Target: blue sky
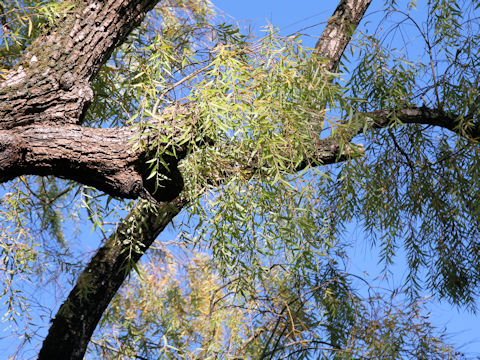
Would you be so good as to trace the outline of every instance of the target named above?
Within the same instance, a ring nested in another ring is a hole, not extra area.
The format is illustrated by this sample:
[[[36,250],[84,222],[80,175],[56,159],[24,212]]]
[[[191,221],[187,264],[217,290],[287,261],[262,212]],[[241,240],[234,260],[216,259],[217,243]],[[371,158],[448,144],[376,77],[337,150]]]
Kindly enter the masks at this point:
[[[270,0],[245,0],[241,1],[223,0],[212,0],[217,10],[225,12],[226,20],[235,21],[242,27],[254,29],[258,35],[263,27],[269,24],[279,28],[283,35],[288,35],[302,29],[310,35],[302,40],[306,46],[313,47],[323,28],[323,25],[336,8],[338,1],[328,1],[298,0],[294,1]],[[446,329],[448,335],[447,339],[470,358],[480,357],[480,317],[464,309],[458,309],[445,302],[431,301],[428,307],[431,322],[437,327]],[[361,275],[368,274],[367,278],[372,281],[380,274],[383,265],[378,265],[378,257],[376,252],[364,237],[361,231],[357,230],[352,226],[346,236],[355,244],[351,251],[351,262],[349,271]],[[391,270],[394,275],[388,282],[381,283],[377,281],[377,285],[389,287],[400,286],[406,275],[406,268],[402,265],[403,260],[400,254]],[[378,10],[382,7],[384,0],[373,0],[364,20],[376,24],[379,20]],[[422,17],[423,5],[424,1],[418,1],[416,16]],[[411,37],[408,41],[415,41],[415,36]]]

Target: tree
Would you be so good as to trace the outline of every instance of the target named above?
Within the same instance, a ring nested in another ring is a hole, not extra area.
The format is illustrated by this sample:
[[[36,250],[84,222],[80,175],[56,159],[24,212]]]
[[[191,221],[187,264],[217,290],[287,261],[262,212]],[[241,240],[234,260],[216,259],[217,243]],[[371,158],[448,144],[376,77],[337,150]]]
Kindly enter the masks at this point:
[[[187,207],[198,220],[194,234],[209,238],[209,250],[221,277],[236,275],[242,293],[277,267],[302,278],[300,289],[307,285],[308,274],[316,273],[315,285],[321,275],[337,273],[336,262],[341,256],[339,238],[343,224],[357,218],[374,239],[380,233],[380,247],[387,266],[402,239],[410,265],[409,291],[412,298],[422,285],[457,303],[473,306],[478,286],[477,136],[477,46],[475,6],[466,2],[460,5],[442,1],[428,3],[427,19],[423,26],[409,13],[402,13],[394,2],[385,4],[387,16],[397,16],[415,26],[426,52],[411,60],[388,44],[395,33],[363,35],[351,40],[371,1],[365,0],[341,0],[311,52],[302,47],[297,37],[281,38],[272,30],[264,39],[253,42],[232,27],[214,23],[207,3],[202,1],[69,1],[54,4],[41,1],[5,2],[0,10],[4,41],[1,55],[0,112],[0,180],[10,187],[4,198],[4,250],[7,274],[27,273],[36,253],[28,245],[28,215],[38,221],[39,228],[64,243],[57,203],[81,200],[96,226],[104,226],[112,202],[130,214],[113,230],[79,276],[74,287],[55,316],[39,355],[39,359],[82,359],[97,324],[131,269],[173,218]],[[347,341],[333,324],[349,311],[346,290],[330,289],[342,301],[339,306],[325,303],[328,292],[317,299],[330,315],[331,349],[343,349]],[[355,70],[346,70],[340,61],[352,40],[357,49]],[[269,328],[260,355],[277,351],[274,326]],[[362,134],[369,143],[366,147],[351,142]],[[429,270],[425,284],[418,279],[421,269]],[[120,199],[146,199],[133,205]],[[279,284],[272,299],[285,293]],[[36,215],[29,215],[27,207],[38,207]],[[339,78],[341,72],[349,75],[347,82]],[[280,340],[287,330],[276,335]],[[69,261],[58,260],[64,267]]]

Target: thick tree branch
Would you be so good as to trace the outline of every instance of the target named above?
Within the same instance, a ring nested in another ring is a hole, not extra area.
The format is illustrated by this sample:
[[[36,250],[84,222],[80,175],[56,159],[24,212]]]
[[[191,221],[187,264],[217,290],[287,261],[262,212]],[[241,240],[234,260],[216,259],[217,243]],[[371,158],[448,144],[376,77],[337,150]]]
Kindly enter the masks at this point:
[[[332,72],[336,71],[337,67],[346,47],[349,43],[354,32],[364,15],[372,0],[341,0],[333,14],[328,21],[327,25],[324,30],[315,47],[315,53],[322,58],[329,59],[325,66],[327,70]]]
[[[57,26],[48,30],[31,45],[20,63],[8,73],[5,80],[0,83],[0,129],[7,129],[37,122],[80,123],[86,110],[93,98],[93,93],[90,87],[92,79],[111,55],[114,49],[124,41],[129,33],[140,24],[147,12],[153,8],[159,0],[71,0],[63,5],[71,4],[74,8],[57,21]]]
[[[0,182],[4,182],[21,175],[50,175],[73,180],[92,186],[113,196],[125,198],[136,198],[151,195],[158,201],[166,201],[174,199],[183,188],[183,180],[177,168],[178,161],[186,154],[185,147],[175,147],[176,157],[163,155],[162,159],[170,166],[157,169],[169,179],[162,180],[157,190],[155,180],[147,180],[149,172],[146,162],[149,158],[144,146],[134,152],[132,140],[139,131],[138,127],[110,128],[86,128],[75,125],[58,126],[38,124],[5,130],[0,130]],[[173,146],[165,144],[166,152]],[[148,144],[149,139],[144,135],[144,142]],[[167,135],[175,137],[175,132]]]
[[[142,202],[138,204],[97,252],[78,279],[76,284],[54,318],[37,360],[82,360],[91,337],[103,313],[134,265],[156,238],[185,205],[186,201],[178,198],[173,201],[162,205],[158,207]]]

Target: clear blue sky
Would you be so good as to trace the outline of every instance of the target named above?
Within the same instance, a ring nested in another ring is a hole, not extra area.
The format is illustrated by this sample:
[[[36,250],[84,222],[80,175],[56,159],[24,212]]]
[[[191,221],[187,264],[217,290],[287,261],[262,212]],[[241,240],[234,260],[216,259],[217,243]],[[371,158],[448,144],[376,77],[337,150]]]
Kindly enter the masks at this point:
[[[337,6],[337,1],[333,0],[328,1],[298,0],[294,1],[270,0],[245,0],[241,1],[223,0],[212,0],[217,9],[223,11],[229,20],[237,20],[241,26],[252,27],[258,34],[262,27],[268,24],[278,27],[283,35],[288,35],[302,29],[310,35],[303,40],[305,44],[310,47],[314,46],[316,39],[321,33],[326,20],[330,16]],[[430,314],[430,320],[435,326],[446,329],[448,336],[448,341],[454,344],[470,358],[480,357],[480,317],[465,310],[455,308],[444,302],[432,301],[428,307]],[[374,283],[383,266],[377,265],[378,259],[376,251],[364,237],[360,231],[352,229],[347,235],[355,244],[351,252],[351,263],[349,271],[361,275],[368,274],[368,279]],[[383,283],[377,285],[390,286],[399,286],[406,275],[406,270],[402,264],[403,260],[401,256],[396,260],[396,265],[392,268],[394,275],[389,281],[390,285]],[[367,21],[376,24],[379,20],[379,13],[374,12],[383,6],[384,0],[373,0],[366,17]],[[422,13],[424,1],[419,0],[417,8],[420,17]]]

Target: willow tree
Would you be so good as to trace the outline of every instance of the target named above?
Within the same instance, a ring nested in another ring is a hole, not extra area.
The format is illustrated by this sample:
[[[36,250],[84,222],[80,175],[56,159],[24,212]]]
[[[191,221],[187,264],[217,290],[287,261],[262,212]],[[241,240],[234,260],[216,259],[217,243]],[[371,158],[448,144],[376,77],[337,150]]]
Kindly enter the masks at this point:
[[[404,246],[410,270],[406,285],[413,300],[419,289],[428,289],[458,304],[474,307],[479,278],[478,148],[478,20],[476,4],[429,1],[425,19],[418,19],[414,4],[385,3],[381,26],[373,33],[356,31],[371,1],[367,0],[340,0],[313,49],[304,48],[298,35],[282,38],[272,28],[262,40],[244,36],[230,25],[220,24],[205,0],[121,0],[12,1],[0,4],[3,43],[0,52],[0,179],[4,184],[3,202],[2,249],[5,292],[11,319],[29,301],[15,290],[17,278],[42,279],[47,269],[77,269],[83,262],[73,262],[61,220],[67,215],[87,216],[104,235],[104,241],[80,275],[53,319],[39,355],[39,359],[80,359],[108,305],[132,269],[161,232],[184,209],[189,213],[181,240],[190,246],[206,248],[216,266],[210,271],[225,279],[234,278],[237,293],[269,293],[269,286],[255,287],[281,272],[293,284],[272,281],[276,299],[291,295],[293,285],[321,289],[313,302],[324,316],[323,334],[330,339],[297,344],[291,337],[282,349],[299,344],[303,354],[327,347],[332,357],[355,354],[344,332],[363,318],[350,315],[356,308],[339,264],[344,246],[341,235],[344,225],[354,219],[379,246],[386,265],[390,263],[398,247]],[[281,339],[293,332],[279,316],[261,320],[272,325],[251,336],[264,339],[255,356],[275,358]],[[413,356],[438,351],[449,357],[451,353],[434,341],[426,348],[424,339],[413,339],[408,348],[402,347],[406,340],[393,337],[388,342],[388,357]],[[378,336],[360,338],[361,346],[385,349]],[[356,328],[356,334],[374,334],[373,328]],[[386,322],[401,319],[386,312],[381,316]],[[419,330],[400,320],[409,335]],[[346,48],[352,65],[342,61]],[[236,337],[249,344],[246,332]],[[125,211],[130,213],[122,220],[114,217]],[[402,49],[393,47],[402,39]]]

